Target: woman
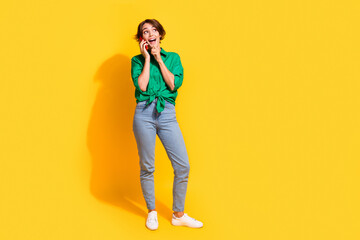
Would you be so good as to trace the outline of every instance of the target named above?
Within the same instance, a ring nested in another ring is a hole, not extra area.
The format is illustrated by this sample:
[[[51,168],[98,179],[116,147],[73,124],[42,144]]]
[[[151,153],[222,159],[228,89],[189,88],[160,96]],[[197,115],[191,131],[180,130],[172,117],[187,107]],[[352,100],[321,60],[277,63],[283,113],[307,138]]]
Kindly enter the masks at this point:
[[[154,180],[155,146],[156,134],[158,135],[166,151],[174,170],[173,195],[173,205],[172,224],[176,226],[186,226],[194,228],[199,228],[203,226],[202,222],[188,216],[184,211],[184,206],[190,166],[184,140],[176,118],[175,107],[175,100],[177,96],[177,89],[182,85],[183,77],[183,68],[178,54],[174,52],[168,52],[161,48],[160,44],[165,35],[165,31],[162,25],[156,19],[146,19],[138,25],[138,29],[135,38],[139,43],[141,54],[134,56],[131,60],[131,72],[132,78],[135,88],[135,96],[137,104],[133,121],[133,130],[137,144],[140,161],[140,179],[142,191],[148,208],[148,213],[146,225],[150,230],[154,230],[158,228],[157,212],[155,208]]]

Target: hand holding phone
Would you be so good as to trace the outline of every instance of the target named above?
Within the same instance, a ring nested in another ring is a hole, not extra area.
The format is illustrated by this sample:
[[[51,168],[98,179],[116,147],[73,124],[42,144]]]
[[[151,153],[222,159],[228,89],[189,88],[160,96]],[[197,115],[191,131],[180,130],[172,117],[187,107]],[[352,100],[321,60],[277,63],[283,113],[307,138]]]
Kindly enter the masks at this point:
[[[149,59],[150,57],[150,53],[147,51],[149,46],[148,47],[148,43],[145,41],[142,46],[142,43],[141,43],[143,39],[142,37],[139,38],[140,42],[140,49],[141,53],[144,57],[145,59]],[[145,49],[146,49],[145,51],[143,46],[145,45]]]
[[[149,46],[148,47],[147,43],[145,43],[146,44],[145,47],[147,51]],[[142,37],[139,38],[140,42],[144,39]]]

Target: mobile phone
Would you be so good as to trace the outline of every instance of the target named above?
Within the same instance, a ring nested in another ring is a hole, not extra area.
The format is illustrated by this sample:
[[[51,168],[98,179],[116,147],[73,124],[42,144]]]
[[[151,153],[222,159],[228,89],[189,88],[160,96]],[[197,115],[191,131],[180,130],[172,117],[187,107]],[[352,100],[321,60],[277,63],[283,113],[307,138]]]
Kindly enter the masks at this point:
[[[142,37],[139,38],[140,42],[144,39]],[[150,46],[146,45],[145,46],[146,50],[148,50],[148,47]],[[145,44],[147,44],[146,42]]]

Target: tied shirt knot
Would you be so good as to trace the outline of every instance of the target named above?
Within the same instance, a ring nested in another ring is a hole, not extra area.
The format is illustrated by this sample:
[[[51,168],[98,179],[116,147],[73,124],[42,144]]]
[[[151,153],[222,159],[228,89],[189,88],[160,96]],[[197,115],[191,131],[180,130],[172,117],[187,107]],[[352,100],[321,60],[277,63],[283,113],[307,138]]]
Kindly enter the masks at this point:
[[[148,100],[146,106],[152,103],[155,99],[156,97],[157,99],[157,101],[156,108],[159,113],[163,111],[165,107],[165,100],[163,96],[162,96],[160,92],[156,92],[150,95]]]

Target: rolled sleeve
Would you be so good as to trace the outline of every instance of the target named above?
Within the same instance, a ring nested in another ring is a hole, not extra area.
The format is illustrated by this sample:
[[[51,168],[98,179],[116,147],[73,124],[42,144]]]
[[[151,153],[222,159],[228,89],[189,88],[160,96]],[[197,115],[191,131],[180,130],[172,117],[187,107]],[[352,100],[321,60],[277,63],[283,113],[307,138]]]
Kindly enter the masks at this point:
[[[138,78],[142,72],[143,66],[143,65],[140,60],[135,57],[134,56],[131,60],[131,75],[133,82],[133,83],[135,87],[138,91],[143,92],[140,88],[138,82]]]
[[[176,54],[174,68],[172,72],[174,76],[174,90],[171,92],[174,92],[182,85],[183,81],[183,68],[180,57],[178,54]]]

